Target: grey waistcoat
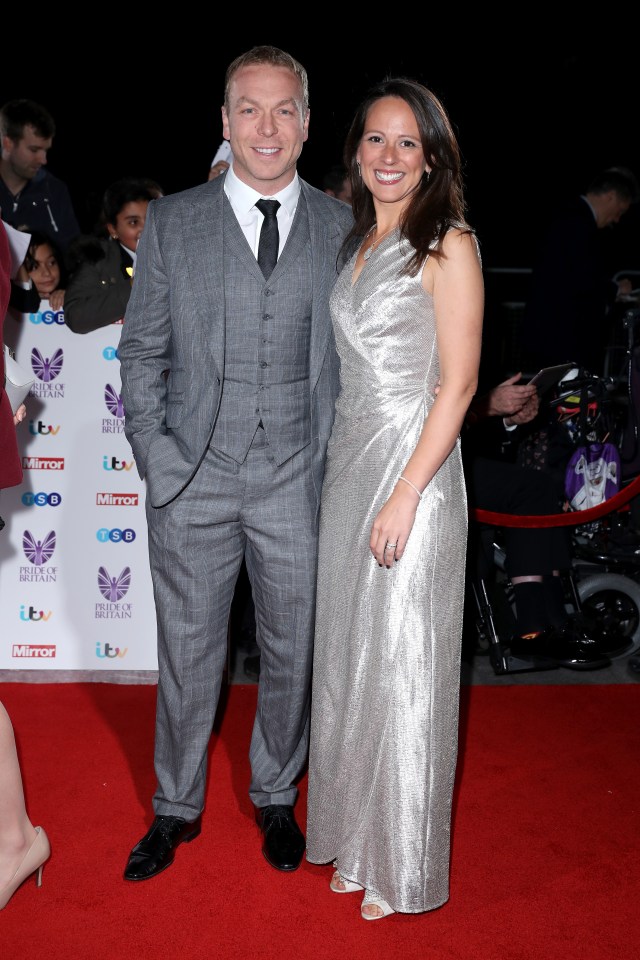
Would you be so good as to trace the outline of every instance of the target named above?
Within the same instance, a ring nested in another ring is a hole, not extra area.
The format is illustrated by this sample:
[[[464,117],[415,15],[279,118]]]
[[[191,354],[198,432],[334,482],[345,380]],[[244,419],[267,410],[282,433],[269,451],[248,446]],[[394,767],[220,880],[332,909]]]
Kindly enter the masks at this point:
[[[259,423],[264,427],[271,452],[277,464],[284,462],[310,442],[310,411],[309,366],[312,284],[311,252],[306,204],[301,196],[286,244],[268,281],[257,279],[254,270],[246,270],[225,243],[224,259],[226,331],[224,376],[220,409],[211,443],[213,447],[240,463],[244,461]],[[231,213],[224,227],[243,233],[235,217]],[[242,236],[246,257],[256,262],[252,252]]]

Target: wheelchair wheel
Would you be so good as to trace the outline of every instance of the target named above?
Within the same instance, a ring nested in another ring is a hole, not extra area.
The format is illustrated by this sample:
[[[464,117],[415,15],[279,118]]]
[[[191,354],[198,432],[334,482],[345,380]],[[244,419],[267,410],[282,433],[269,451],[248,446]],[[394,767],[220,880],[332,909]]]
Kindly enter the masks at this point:
[[[577,583],[578,594],[583,611],[603,627],[618,627],[626,638],[632,641],[632,645],[618,655],[613,655],[612,659],[619,659],[633,654],[640,649],[640,584],[625,575],[603,572],[587,576]]]

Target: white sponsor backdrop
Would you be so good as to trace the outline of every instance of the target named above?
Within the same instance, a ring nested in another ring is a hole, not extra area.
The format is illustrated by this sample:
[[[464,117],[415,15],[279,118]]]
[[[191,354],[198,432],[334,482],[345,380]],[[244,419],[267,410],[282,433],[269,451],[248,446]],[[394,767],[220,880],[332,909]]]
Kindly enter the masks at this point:
[[[17,361],[37,376],[26,403],[28,415],[17,431],[24,472],[23,484],[0,492],[0,514],[7,525],[0,535],[0,669],[157,670],[155,613],[148,562],[144,483],[138,477],[130,447],[124,435],[119,362],[116,354],[122,325],[115,324],[84,335],[73,334],[65,325],[62,312],[54,313],[44,300],[38,313],[7,317],[4,329],[6,343],[15,349]]]

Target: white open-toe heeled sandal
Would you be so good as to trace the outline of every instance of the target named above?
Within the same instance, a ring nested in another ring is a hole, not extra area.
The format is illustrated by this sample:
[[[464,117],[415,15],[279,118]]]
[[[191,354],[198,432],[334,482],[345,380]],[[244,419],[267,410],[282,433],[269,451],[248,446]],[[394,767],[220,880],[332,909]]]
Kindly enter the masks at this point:
[[[333,866],[336,868],[330,882],[330,888],[332,892],[339,893],[349,893],[361,891],[365,888],[361,885],[342,876],[337,868],[337,861],[334,861]],[[342,887],[335,886],[338,883],[342,884]]]
[[[379,894],[372,890],[367,890],[363,899],[361,907],[361,915],[364,920],[378,920],[396,912]],[[376,915],[372,915],[364,912],[363,908],[370,905],[375,905],[383,912]]]

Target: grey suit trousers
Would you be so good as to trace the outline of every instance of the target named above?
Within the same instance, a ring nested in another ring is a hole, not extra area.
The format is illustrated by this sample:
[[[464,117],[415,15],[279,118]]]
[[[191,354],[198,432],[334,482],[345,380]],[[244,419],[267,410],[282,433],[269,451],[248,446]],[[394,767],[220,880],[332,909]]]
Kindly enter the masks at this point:
[[[317,552],[317,502],[311,474],[311,445],[304,448],[279,467],[274,462],[263,429],[259,427],[246,459],[241,465],[210,447],[192,480],[176,499],[157,509],[147,502],[150,561],[157,614],[159,675],[157,699],[155,757],[157,788],[154,798],[154,813],[193,819],[204,809],[209,741],[215,718],[226,657],[229,611],[243,555],[253,590],[261,665],[257,707],[249,753],[251,768],[250,797],[255,805],[294,804],[297,794],[295,783],[307,759]]]

